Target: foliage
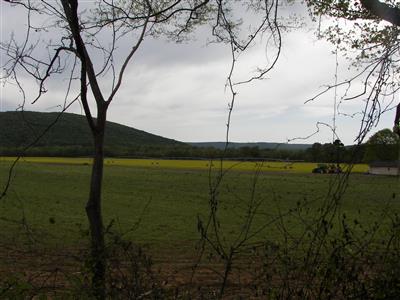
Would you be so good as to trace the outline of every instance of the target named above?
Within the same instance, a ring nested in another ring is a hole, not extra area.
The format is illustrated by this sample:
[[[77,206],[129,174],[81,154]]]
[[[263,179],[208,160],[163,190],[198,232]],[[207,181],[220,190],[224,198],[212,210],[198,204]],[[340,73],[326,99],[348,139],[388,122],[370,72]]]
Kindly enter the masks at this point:
[[[394,161],[398,159],[400,151],[400,140],[398,136],[389,129],[383,129],[374,134],[368,141],[366,145],[366,150],[364,158],[364,161],[368,162],[375,161]]]
[[[25,112],[0,112],[0,127],[8,129],[0,131],[0,143],[2,147],[13,148],[20,148],[25,147],[32,143],[36,138],[40,134],[57,118],[58,113],[53,113],[31,112],[23,111]],[[93,140],[85,117],[76,114],[64,113],[60,118],[55,125],[51,127],[39,141],[35,143],[34,147],[80,147],[90,149],[93,147]],[[183,144],[176,141],[155,135],[139,130],[108,121],[107,126],[108,126],[105,139],[105,146],[112,148],[124,147],[126,148],[142,146],[179,146]]]
[[[389,129],[384,129],[377,132],[369,139],[367,143],[370,145],[395,145],[399,144],[400,140],[398,136],[395,134]]]
[[[400,115],[400,104],[395,101],[400,85],[397,75],[400,70],[399,59],[400,39],[400,9],[396,1],[390,0],[383,1],[375,0],[358,0],[354,1],[346,0],[307,0],[306,3],[314,20],[319,20],[319,37],[326,38],[337,46],[336,51],[348,57],[355,69],[355,74],[328,87],[311,100],[313,100],[332,89],[343,87],[344,91],[339,105],[346,101],[362,100],[363,109],[354,113],[359,113],[362,117],[357,139],[360,144],[371,129],[378,124],[381,115],[397,106],[393,130],[399,133]],[[361,82],[362,88],[358,88]]]
[[[306,229],[304,233],[308,238],[301,240],[289,240],[283,243],[269,241],[265,244],[264,255],[264,269],[258,273],[265,280],[259,284],[259,288],[268,298],[275,299],[396,299],[399,293],[398,264],[398,241],[399,237],[397,213],[383,213],[395,222],[388,224],[388,235],[384,238],[379,238],[379,244],[374,242],[373,238],[381,224],[376,223],[369,227],[362,224],[356,219],[350,219],[344,212],[338,224],[333,224],[331,217],[318,219],[321,215],[315,214],[315,227]],[[296,217],[306,214],[306,210],[300,209]],[[341,234],[331,234],[335,227]],[[307,255],[303,255],[302,251],[306,251]]]
[[[337,44],[344,54],[348,53],[351,58],[350,49],[358,51],[354,64],[360,64],[378,59],[383,55],[389,55],[395,59],[399,45],[398,37],[399,33],[399,29],[395,23],[390,23],[381,16],[377,14],[375,10],[367,8],[364,2],[379,2],[376,0],[358,0],[354,1],[346,0],[307,0],[306,2],[312,15],[316,17],[322,16],[339,22],[329,25],[325,31],[319,32],[335,44]],[[396,10],[396,1],[391,0],[383,2]],[[394,72],[398,68],[397,63],[393,61]],[[386,82],[388,84],[393,82]]]

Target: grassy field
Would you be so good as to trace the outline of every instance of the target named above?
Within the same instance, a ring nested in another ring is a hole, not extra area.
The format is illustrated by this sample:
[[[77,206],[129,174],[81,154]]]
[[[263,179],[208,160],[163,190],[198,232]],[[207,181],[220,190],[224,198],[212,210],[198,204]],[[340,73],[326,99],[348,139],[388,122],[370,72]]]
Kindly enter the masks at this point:
[[[197,229],[197,220],[198,216],[204,219],[208,217],[209,187],[210,178],[206,161],[138,160],[107,159],[105,171],[103,199],[105,224],[113,223],[112,230],[125,233],[127,237],[145,244],[160,245],[185,243],[195,241],[199,236]],[[37,239],[46,245],[74,245],[86,240],[87,224],[84,208],[87,196],[90,173],[89,161],[85,159],[45,158],[24,158],[16,167],[11,187],[8,194],[0,203],[0,226],[2,227],[1,240],[16,243],[25,243],[30,239]],[[284,164],[266,162],[264,170],[278,170],[282,172],[263,172],[259,175],[254,195],[261,204],[254,221],[254,230],[258,229],[275,218],[278,212],[285,212],[296,209],[300,203],[307,202],[308,214],[313,214],[317,209],[337,177],[333,175],[318,175],[309,173],[314,164],[293,164],[291,168],[284,168]],[[382,209],[399,210],[399,194],[400,186],[397,178],[372,176],[361,174],[354,174],[350,177],[348,190],[343,199],[342,212],[350,219],[365,223],[367,227],[382,219]],[[231,168],[221,186],[219,196],[220,201],[219,212],[221,227],[226,240],[232,240],[240,231],[252,192],[255,163],[242,163]],[[275,226],[271,226],[257,234],[256,239],[279,239],[281,231]],[[7,158],[0,158],[0,182],[2,187],[6,179],[11,160]],[[301,231],[301,223],[288,218],[287,225],[294,234]],[[236,164],[228,161],[227,166]]]

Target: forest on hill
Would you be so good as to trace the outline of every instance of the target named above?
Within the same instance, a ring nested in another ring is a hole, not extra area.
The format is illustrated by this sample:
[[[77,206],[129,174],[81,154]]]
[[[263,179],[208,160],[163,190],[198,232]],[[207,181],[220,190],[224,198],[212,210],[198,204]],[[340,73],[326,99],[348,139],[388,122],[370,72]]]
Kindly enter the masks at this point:
[[[93,147],[93,140],[85,117],[80,115],[69,113],[60,114],[55,112],[48,113],[38,112],[25,112],[0,112],[0,126],[3,130],[0,131],[0,155],[16,155],[20,154],[36,156],[86,156],[91,155]],[[112,122],[108,122],[105,137],[105,150],[108,156],[120,156],[129,155],[133,153],[144,153],[146,148],[157,149],[166,149],[185,146],[185,144],[177,141],[152,134],[133,128]]]
[[[108,122],[105,143],[105,154],[109,157],[142,157],[165,158],[202,158],[206,159],[223,157],[231,159],[244,160],[293,160],[313,162],[353,162],[357,163],[375,161],[390,161],[396,159],[399,149],[399,140],[389,129],[380,130],[367,143],[357,146],[345,146],[339,141],[332,143],[297,144],[261,143],[230,143],[228,148],[224,150],[224,142],[185,143],[155,135],[147,132],[112,122]],[[91,156],[93,149],[93,143],[87,122],[84,116],[64,112],[58,119],[59,113],[25,112],[0,112],[0,127],[4,130],[0,130],[0,155],[7,156],[25,155],[30,156],[53,156],[74,157]]]

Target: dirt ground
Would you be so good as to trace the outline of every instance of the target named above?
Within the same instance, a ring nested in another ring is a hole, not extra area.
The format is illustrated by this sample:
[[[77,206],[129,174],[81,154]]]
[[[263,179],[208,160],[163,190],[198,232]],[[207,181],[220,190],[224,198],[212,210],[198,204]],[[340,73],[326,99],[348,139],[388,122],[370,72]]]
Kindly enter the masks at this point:
[[[27,247],[23,249],[2,245],[0,252],[0,293],[20,289],[28,294],[46,294],[52,299],[76,289],[87,287],[89,282],[88,272],[85,267],[86,247],[64,248],[55,250],[41,249]],[[159,288],[167,292],[169,299],[185,299],[181,295],[192,295],[188,299],[215,299],[220,291],[225,267],[224,263],[220,259],[207,257],[206,252],[199,261],[199,256],[195,249],[189,251],[190,247],[176,248],[170,248],[162,250],[146,247],[141,253],[150,254],[146,263],[140,262],[134,266],[142,264],[139,268],[144,280],[153,280]],[[236,260],[228,279],[224,293],[224,299],[261,299],[252,287],[252,283],[255,279],[254,262],[242,257]],[[126,279],[133,274],[129,270],[132,261],[121,256],[111,258],[119,262],[111,266],[119,279]],[[149,260],[152,268],[147,269]],[[151,269],[151,277],[148,276]],[[136,257],[135,259],[144,260]]]

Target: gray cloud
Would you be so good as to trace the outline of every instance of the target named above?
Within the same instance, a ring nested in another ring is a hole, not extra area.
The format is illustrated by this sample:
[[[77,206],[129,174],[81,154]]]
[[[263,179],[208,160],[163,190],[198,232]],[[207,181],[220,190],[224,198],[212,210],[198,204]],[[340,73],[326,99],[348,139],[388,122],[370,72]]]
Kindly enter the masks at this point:
[[[220,141],[225,139],[227,108],[231,96],[224,87],[230,66],[229,49],[223,45],[210,45],[206,48],[208,28],[201,28],[197,33],[198,40],[182,44],[176,44],[163,40],[147,38],[128,68],[121,88],[110,108],[108,116],[111,121],[118,122],[157,134],[183,141]],[[334,99],[332,94],[327,94],[312,103],[304,104],[305,101],[319,92],[323,84],[330,84],[334,81],[335,57],[331,55],[332,46],[325,42],[317,42],[313,34],[304,30],[294,30],[284,34],[284,39],[281,58],[276,67],[268,76],[268,80],[256,81],[248,85],[238,87],[238,94],[232,118],[231,139],[235,141],[269,141],[282,142],[297,137],[306,137],[315,131],[315,125],[318,121],[332,123],[333,103]],[[48,83],[49,92],[36,105],[27,105],[26,109],[43,111],[58,110],[55,106],[63,104],[65,94],[66,76],[58,76]],[[249,52],[241,57],[235,75],[238,80],[246,78],[259,66],[268,62],[268,52],[262,43],[251,48]],[[338,119],[338,132],[345,143],[352,143],[360,124],[360,119],[341,116]],[[21,94],[13,87],[6,86],[1,90],[0,109],[5,110],[13,110],[21,101]],[[2,21],[6,20],[6,26],[2,27],[2,38],[8,38],[10,30],[18,28],[20,11],[4,10],[5,4],[1,3],[2,11]],[[322,128],[320,133],[306,141],[311,143],[316,141],[331,142],[332,134],[328,128]],[[349,114],[360,110],[363,104],[353,102],[343,104],[343,111]],[[131,47],[131,40],[124,38],[119,46],[121,56]],[[391,126],[391,116],[388,114],[382,118],[380,128]],[[104,92],[111,86],[110,76],[106,76],[101,81]],[[340,76],[344,78],[348,77],[345,61],[341,61]],[[24,84],[28,91],[35,91],[34,82],[26,79]],[[82,113],[79,104],[71,106],[70,112]],[[303,13],[297,6],[292,12]],[[102,61],[97,55],[96,63],[101,65]],[[73,87],[75,94],[77,89]]]

